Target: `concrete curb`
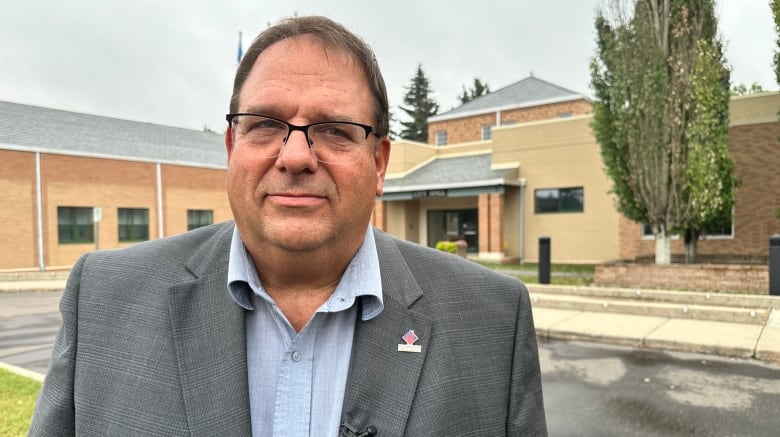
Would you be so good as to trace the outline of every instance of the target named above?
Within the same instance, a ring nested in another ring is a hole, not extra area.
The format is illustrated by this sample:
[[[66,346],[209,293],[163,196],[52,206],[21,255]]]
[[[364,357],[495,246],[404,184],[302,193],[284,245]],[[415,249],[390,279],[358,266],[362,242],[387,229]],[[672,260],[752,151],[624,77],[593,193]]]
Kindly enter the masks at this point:
[[[750,358],[773,363],[780,363],[780,311],[772,310],[767,326],[761,325],[703,320],[695,320],[628,314],[534,307],[533,312],[537,335],[541,339],[575,340],[620,345],[658,350],[692,352],[731,357]]]
[[[44,381],[45,375],[43,374],[5,363],[0,361],[0,369],[4,369],[12,373],[35,380],[35,381],[42,382]]]
[[[19,293],[35,291],[58,292],[63,291],[66,286],[66,280],[62,280],[56,279],[56,280],[16,281],[12,281],[0,282],[0,293]]]

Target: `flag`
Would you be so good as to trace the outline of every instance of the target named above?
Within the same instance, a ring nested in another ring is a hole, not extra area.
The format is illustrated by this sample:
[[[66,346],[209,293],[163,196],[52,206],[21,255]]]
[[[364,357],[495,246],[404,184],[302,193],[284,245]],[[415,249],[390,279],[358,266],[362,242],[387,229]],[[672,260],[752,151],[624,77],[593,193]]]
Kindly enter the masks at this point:
[[[239,31],[238,36],[238,45],[237,58],[237,62],[240,63],[242,59],[243,55],[242,40],[242,33],[243,32]]]

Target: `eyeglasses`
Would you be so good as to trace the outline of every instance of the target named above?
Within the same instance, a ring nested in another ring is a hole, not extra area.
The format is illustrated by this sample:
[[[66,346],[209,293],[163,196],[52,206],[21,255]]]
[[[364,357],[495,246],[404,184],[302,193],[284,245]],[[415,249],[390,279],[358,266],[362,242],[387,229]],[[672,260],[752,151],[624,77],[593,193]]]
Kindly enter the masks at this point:
[[[293,131],[303,131],[309,148],[318,161],[326,163],[346,163],[355,162],[361,159],[360,148],[366,144],[369,135],[373,132],[374,128],[363,124],[351,122],[320,122],[301,126],[263,115],[247,113],[226,114],[226,119],[230,125],[234,143],[240,141],[248,144],[255,148],[257,152],[268,158],[274,158],[278,157]]]

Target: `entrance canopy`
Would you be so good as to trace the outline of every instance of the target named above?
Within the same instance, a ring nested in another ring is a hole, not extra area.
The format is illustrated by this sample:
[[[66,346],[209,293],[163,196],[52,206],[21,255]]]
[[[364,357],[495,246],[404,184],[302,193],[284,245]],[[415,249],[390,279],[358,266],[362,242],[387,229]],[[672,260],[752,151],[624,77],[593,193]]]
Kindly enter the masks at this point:
[[[519,186],[520,182],[518,178],[519,163],[514,163],[497,166],[492,165],[492,153],[476,154],[436,158],[404,175],[386,177],[384,185],[384,193],[380,200],[385,201],[394,201],[429,198],[440,198],[473,196],[485,193],[503,193],[505,185]]]

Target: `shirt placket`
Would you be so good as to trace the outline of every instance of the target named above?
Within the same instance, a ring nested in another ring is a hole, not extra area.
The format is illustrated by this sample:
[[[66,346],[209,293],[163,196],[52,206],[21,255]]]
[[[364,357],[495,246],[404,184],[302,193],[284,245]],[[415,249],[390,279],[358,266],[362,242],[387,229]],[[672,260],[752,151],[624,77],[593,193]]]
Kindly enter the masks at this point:
[[[294,435],[305,436],[310,435],[309,426],[311,422],[312,406],[312,384],[316,327],[320,318],[317,314],[305,328],[293,338],[289,345],[279,368],[276,393],[276,401],[274,417],[273,435]]]

